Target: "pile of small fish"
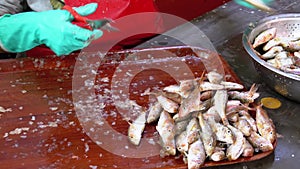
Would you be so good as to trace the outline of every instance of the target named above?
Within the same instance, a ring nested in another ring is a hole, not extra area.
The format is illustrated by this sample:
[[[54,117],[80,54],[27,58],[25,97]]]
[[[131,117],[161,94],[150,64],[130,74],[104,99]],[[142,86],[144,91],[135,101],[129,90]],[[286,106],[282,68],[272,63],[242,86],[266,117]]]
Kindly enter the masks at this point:
[[[249,91],[242,90],[243,86],[237,83],[224,81],[224,77],[218,73],[214,72],[210,72],[196,79],[180,81],[180,85],[174,85],[168,86],[159,91],[149,91],[148,94],[155,96],[157,101],[151,106],[147,112],[141,113],[137,119],[130,124],[128,131],[128,137],[130,142],[135,145],[139,145],[145,125],[151,123],[156,124],[156,129],[160,137],[161,153],[161,157],[182,155],[184,161],[190,169],[200,168],[204,164],[206,160],[218,161],[225,160],[236,160],[240,157],[249,157],[255,155],[255,153],[271,151],[274,149],[273,144],[276,138],[275,126],[261,105],[250,107],[259,96],[257,92],[258,87],[254,84]],[[256,112],[255,119],[251,115],[250,111]]]
[[[299,37],[281,37],[276,35],[277,29],[275,28],[270,28],[262,32],[255,38],[253,43],[252,45],[258,55],[259,56],[268,63],[274,67],[285,72],[293,74],[300,76],[300,35],[299,33]]]

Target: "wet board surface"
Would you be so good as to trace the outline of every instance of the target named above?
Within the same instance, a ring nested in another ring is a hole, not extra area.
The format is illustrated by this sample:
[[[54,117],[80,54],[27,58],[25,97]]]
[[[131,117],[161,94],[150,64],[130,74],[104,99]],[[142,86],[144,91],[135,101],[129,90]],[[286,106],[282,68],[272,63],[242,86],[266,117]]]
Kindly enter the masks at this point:
[[[154,125],[147,125],[143,134],[142,141],[139,146],[134,146],[129,143],[127,136],[128,122],[135,118],[135,112],[128,112],[133,104],[137,104],[147,109],[152,99],[142,94],[148,89],[160,89],[165,86],[177,84],[179,80],[200,77],[203,71],[216,70],[225,75],[227,81],[241,82],[221,56],[215,53],[196,48],[182,47],[168,47],[166,48],[158,48],[122,51],[105,55],[99,54],[80,54],[83,56],[77,56],[34,58],[0,60],[0,104],[1,108],[0,115],[0,154],[1,168],[187,168],[180,156],[162,158],[158,155],[160,147]],[[271,154],[271,152],[257,154],[250,158],[241,158],[236,161],[208,162],[203,166],[214,166],[258,160]]]

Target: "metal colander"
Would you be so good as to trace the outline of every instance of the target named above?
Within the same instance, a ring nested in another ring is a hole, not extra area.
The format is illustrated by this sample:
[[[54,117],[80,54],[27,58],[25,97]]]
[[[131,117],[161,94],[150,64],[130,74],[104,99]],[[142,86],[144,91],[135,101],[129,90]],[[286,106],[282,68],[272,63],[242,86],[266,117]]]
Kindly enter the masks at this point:
[[[253,42],[254,38],[260,33],[265,30],[273,27],[277,28],[276,38],[277,37],[293,37],[300,38],[300,14],[283,14],[279,15],[276,15],[268,17],[260,21],[256,24],[257,26],[253,28],[254,29],[250,32],[249,37],[250,42]]]
[[[252,59],[254,65],[260,74],[264,82],[268,84],[269,86],[282,95],[293,100],[300,102],[300,78],[299,76],[287,73],[273,67],[268,64],[258,56],[252,46],[254,40],[261,32],[270,28],[277,28],[276,37],[289,37],[300,38],[300,14],[296,13],[290,13],[288,14],[282,14],[270,16],[263,19],[259,21],[255,24],[249,26],[246,30],[243,35],[243,45],[245,49],[248,53]]]

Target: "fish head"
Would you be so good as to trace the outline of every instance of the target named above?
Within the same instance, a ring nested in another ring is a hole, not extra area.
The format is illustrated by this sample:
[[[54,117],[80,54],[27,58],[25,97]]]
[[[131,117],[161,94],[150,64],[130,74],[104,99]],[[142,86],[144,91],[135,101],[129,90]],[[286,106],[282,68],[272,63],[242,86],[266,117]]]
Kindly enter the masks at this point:
[[[128,134],[129,140],[132,144],[137,145],[139,145],[141,138],[142,137],[137,137],[135,133],[129,132]]]
[[[163,148],[166,153],[170,155],[176,155],[176,151],[175,144],[165,144]]]
[[[212,155],[214,151],[216,146],[216,142],[214,138],[211,138],[209,142],[207,143],[209,144],[204,144],[204,146],[206,150],[207,156],[211,156]]]
[[[274,131],[271,127],[269,130],[268,129],[265,135],[265,138],[271,142],[272,144],[276,138],[276,134],[275,129]]]
[[[260,142],[259,147],[259,149],[263,151],[264,152],[270,151],[273,150],[274,147],[273,146],[269,141],[263,141],[265,142]]]
[[[226,129],[224,133],[224,138],[223,138],[226,143],[233,144],[233,143],[235,140],[235,138],[231,130],[230,129]]]

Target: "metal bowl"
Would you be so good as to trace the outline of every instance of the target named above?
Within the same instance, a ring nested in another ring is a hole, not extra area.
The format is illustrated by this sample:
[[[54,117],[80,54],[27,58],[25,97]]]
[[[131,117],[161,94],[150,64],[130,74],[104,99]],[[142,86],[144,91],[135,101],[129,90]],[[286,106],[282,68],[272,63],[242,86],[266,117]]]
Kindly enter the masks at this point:
[[[270,87],[282,95],[292,100],[300,102],[300,77],[292,74],[286,73],[270,65],[265,61],[260,58],[256,53],[252,46],[253,41],[258,34],[265,30],[273,27],[277,28],[276,36],[295,37],[299,37],[300,33],[300,14],[291,13],[289,14],[282,14],[270,16],[263,19],[254,24],[249,26],[245,31],[242,39],[243,45],[245,49],[248,53],[252,59],[254,65],[261,76],[264,82]]]

